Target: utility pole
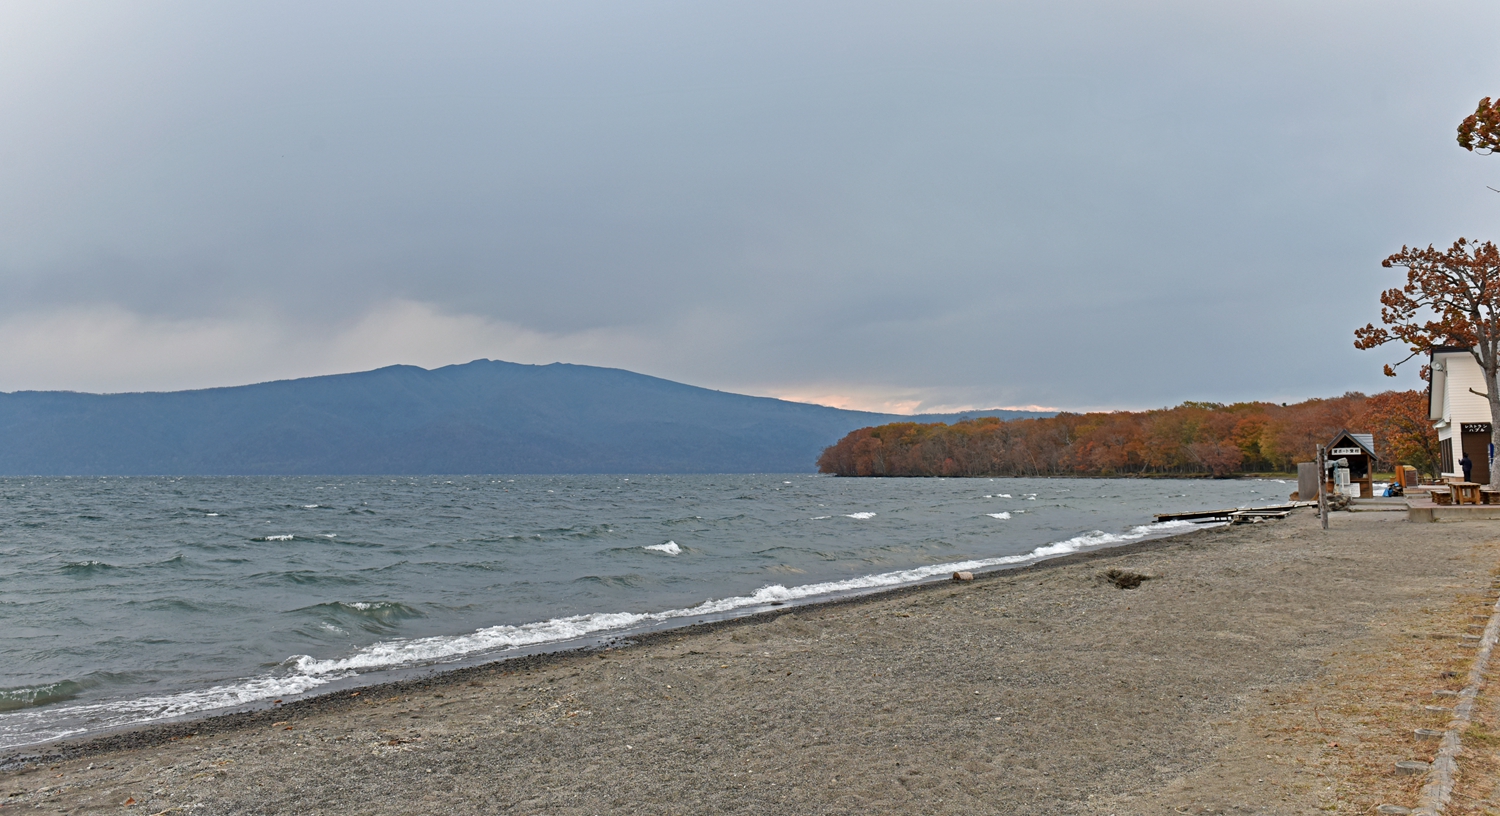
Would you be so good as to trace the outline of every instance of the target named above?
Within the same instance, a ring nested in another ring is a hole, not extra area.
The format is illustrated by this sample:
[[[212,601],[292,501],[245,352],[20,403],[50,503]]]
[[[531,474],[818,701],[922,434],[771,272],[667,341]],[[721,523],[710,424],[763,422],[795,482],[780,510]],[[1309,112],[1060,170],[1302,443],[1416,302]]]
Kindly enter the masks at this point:
[[[1318,488],[1318,504],[1321,521],[1322,529],[1328,530],[1328,507],[1326,489],[1325,450],[1324,446],[1320,444],[1317,448]]]

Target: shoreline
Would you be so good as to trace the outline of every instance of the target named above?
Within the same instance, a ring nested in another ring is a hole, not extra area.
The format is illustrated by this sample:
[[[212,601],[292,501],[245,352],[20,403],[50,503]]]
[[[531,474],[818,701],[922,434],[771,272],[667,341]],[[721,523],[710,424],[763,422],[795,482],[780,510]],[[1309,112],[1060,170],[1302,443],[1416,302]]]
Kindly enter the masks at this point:
[[[1088,531],[1011,555],[963,559],[804,585],[780,586],[791,595],[813,586],[849,585],[780,600],[763,600],[697,613],[688,613],[700,606],[635,613],[646,619],[616,628],[604,628],[559,640],[549,640],[453,657],[447,660],[409,666],[378,667],[322,682],[307,692],[279,694],[278,699],[302,700],[372,687],[382,687],[433,675],[553,652],[593,651],[620,642],[636,642],[644,637],[701,625],[781,612],[905,588],[946,583],[951,570],[973,571],[978,575],[1029,567],[1062,558],[1193,534],[1220,526],[1220,522],[1148,522],[1127,527],[1124,532]],[[272,697],[133,723],[112,724],[0,749],[0,770],[14,764],[9,756],[64,741],[86,741],[119,732],[276,709]],[[888,576],[936,569],[934,574],[896,582],[856,584]],[[749,599],[770,586],[764,586],[751,594],[705,600],[704,605]],[[567,619],[566,615],[517,625],[521,629]],[[1107,543],[1089,543],[1088,537],[1103,535]],[[249,681],[250,677],[221,681],[223,685]],[[167,694],[193,693],[190,689]],[[1054,553],[1055,547],[1068,547]]]
[[[760,606],[744,607],[759,610],[740,615],[731,611],[705,621],[678,623],[659,621],[643,628],[608,631],[569,640],[521,647],[508,652],[482,654],[445,663],[387,669],[333,681],[306,695],[293,696],[290,702],[278,703],[264,700],[224,709],[213,709],[155,721],[113,727],[0,750],[0,773],[29,763],[47,763],[125,748],[148,747],[216,730],[231,729],[278,717],[280,712],[314,712],[333,709],[353,691],[374,693],[431,687],[437,683],[459,682],[467,675],[502,665],[522,667],[515,670],[532,670],[569,657],[651,644],[682,633],[708,633],[773,620],[791,612],[875,601],[953,585],[951,579],[934,577],[909,583],[859,589]],[[1059,554],[1038,556],[1028,562],[990,567],[974,573],[973,584],[989,580],[999,575],[1086,562],[1098,556],[1125,554],[1166,542],[1210,532],[1226,525],[1214,522],[1179,532]]]
[[[1396,760],[1428,760],[1435,744],[1412,741],[1412,728],[1432,727],[1431,690],[1456,687],[1472,654],[1458,634],[1500,570],[1496,529],[1480,524],[1415,525],[1384,513],[1337,514],[1326,533],[1308,510],[1282,521],[1198,530],[976,575],[974,582],[920,584],[647,634],[618,649],[550,652],[300,700],[272,709],[136,728],[86,740],[56,742],[0,774],[0,807],[64,813],[139,805],[141,812],[400,814],[413,812],[590,814],[611,812],[840,813],[880,812],[1088,814],[1369,812],[1380,802],[1413,806],[1422,777],[1395,774]],[[1458,778],[1465,797],[1488,798],[1490,774],[1483,768]],[[1145,577],[1133,590],[1107,580],[1111,569]]]

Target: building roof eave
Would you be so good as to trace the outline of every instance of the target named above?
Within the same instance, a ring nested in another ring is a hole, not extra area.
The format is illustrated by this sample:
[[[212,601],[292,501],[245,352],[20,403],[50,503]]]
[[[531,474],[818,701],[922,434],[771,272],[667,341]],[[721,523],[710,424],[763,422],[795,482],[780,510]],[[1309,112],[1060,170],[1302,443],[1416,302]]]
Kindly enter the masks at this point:
[[[1354,445],[1365,451],[1373,459],[1379,459],[1373,448],[1373,434],[1355,434],[1345,428],[1336,433],[1327,447],[1331,448],[1336,447],[1338,442],[1342,439],[1346,439]]]

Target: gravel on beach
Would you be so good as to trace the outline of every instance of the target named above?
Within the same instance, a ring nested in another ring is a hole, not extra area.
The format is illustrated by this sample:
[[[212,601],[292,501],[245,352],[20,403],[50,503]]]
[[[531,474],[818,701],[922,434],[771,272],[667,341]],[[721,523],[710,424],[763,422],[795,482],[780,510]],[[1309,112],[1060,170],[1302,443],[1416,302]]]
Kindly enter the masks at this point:
[[[303,700],[268,710],[140,729],[0,757],[0,812],[265,814],[936,813],[966,814],[1369,813],[1379,802],[1413,794],[1421,779],[1395,776],[1391,763],[1429,749],[1391,742],[1419,722],[1421,696],[1448,680],[1398,647],[1414,638],[1443,654],[1461,651],[1449,624],[1460,599],[1483,594],[1500,562],[1496,531],[1486,522],[1411,524],[1402,513],[1336,513],[1326,533],[1306,509],[1283,521],[1215,529],[1061,558],[1030,567],[645,636],[622,648],[537,656]],[[1399,694],[1368,679],[1380,673],[1412,679]]]

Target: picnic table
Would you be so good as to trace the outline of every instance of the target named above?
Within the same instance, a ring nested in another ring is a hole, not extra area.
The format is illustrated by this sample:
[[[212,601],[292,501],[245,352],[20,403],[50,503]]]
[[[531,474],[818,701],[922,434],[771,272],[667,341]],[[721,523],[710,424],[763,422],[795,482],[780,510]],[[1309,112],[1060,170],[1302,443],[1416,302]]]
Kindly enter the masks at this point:
[[[1449,488],[1455,505],[1471,504],[1478,505],[1482,502],[1480,490],[1482,486],[1478,483],[1463,481],[1449,483]]]

